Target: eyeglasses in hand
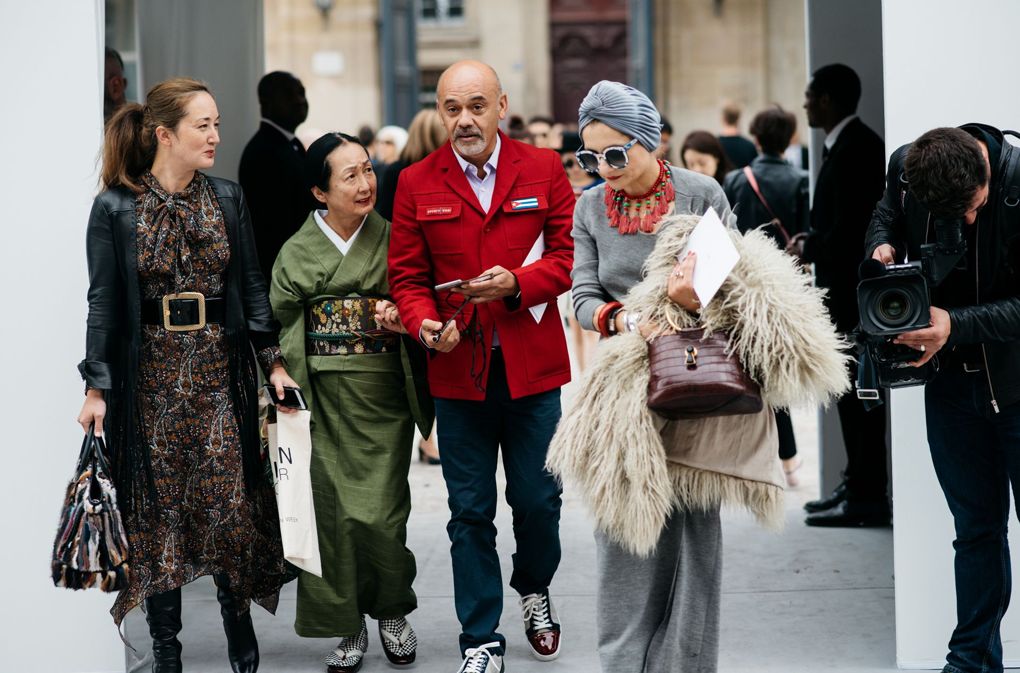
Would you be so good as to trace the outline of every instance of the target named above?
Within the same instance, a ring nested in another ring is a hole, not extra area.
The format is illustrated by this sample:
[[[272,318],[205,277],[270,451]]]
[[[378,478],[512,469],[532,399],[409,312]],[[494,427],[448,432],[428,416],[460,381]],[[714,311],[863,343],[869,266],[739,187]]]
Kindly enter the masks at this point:
[[[454,313],[443,325],[439,331],[433,334],[432,339],[434,343],[438,343],[448,327],[453,323],[457,329],[461,329],[455,325],[458,317],[471,302],[466,297],[463,302],[458,305]],[[445,300],[448,306],[453,307],[457,304],[451,301],[453,295],[452,291],[447,295]]]

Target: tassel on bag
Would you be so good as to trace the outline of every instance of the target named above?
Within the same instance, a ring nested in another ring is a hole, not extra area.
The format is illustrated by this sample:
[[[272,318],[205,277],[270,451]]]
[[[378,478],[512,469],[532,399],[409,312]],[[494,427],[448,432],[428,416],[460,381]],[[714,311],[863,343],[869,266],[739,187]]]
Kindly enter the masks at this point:
[[[105,592],[119,591],[127,586],[129,578],[128,543],[117,501],[116,490],[110,477],[110,471],[105,455],[106,448],[103,438],[95,434],[94,427],[90,427],[83,444],[77,465],[75,478],[68,485],[54,547],[51,569],[54,585],[75,590],[96,587]]]

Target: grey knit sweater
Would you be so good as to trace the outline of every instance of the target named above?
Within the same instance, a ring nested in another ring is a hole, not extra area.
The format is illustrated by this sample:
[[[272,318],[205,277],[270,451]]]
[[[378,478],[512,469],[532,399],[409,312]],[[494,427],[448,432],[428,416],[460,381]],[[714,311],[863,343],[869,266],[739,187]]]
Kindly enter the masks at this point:
[[[642,279],[644,262],[653,249],[656,241],[656,234],[639,233],[623,235],[609,225],[604,202],[606,185],[599,185],[584,192],[575,206],[572,234],[574,241],[574,262],[572,274],[572,296],[575,315],[583,328],[594,329],[593,318],[595,310],[603,303],[614,300],[621,301],[628,291]],[[676,195],[674,213],[702,215],[710,207],[714,208],[724,222],[734,226],[731,210],[723,191],[715,179],[678,167],[670,166]]]

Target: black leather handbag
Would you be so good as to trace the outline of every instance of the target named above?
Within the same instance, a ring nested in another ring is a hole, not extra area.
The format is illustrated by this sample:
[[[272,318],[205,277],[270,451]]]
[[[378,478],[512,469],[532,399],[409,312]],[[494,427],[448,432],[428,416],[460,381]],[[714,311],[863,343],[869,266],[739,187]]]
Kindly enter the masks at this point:
[[[671,420],[758,413],[763,409],[760,387],[746,372],[736,353],[729,353],[729,336],[718,331],[705,336],[703,328],[686,328],[675,333],[657,337],[648,344],[650,373],[647,405],[653,411]]]
[[[96,434],[92,425],[84,439],[74,477],[68,486],[54,547],[51,569],[55,586],[78,590],[96,586],[106,592],[118,591],[126,587],[129,579],[128,544],[106,455],[106,447],[102,436]]]

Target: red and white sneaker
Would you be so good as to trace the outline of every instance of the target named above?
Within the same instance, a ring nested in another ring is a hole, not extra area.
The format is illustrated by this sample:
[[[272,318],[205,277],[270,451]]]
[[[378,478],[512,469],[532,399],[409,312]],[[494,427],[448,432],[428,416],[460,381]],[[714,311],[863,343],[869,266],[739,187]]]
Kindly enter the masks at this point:
[[[541,661],[552,661],[560,655],[560,640],[561,630],[555,610],[552,605],[548,590],[539,593],[535,593],[522,596],[520,600],[526,635],[534,657]]]

